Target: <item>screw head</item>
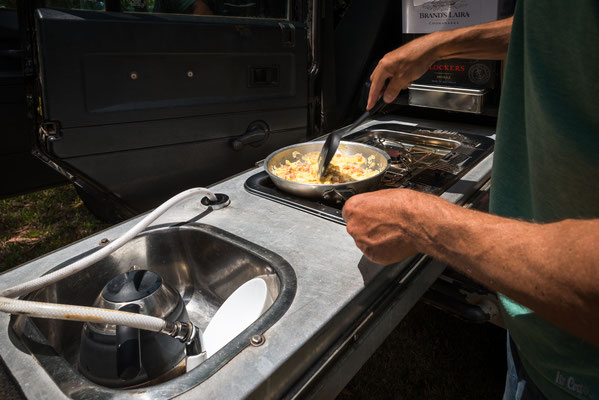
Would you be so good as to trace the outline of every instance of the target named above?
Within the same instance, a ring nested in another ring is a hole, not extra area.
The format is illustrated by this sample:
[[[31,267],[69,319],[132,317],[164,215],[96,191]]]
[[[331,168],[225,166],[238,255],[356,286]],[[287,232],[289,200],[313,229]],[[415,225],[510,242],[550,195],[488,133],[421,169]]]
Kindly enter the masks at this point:
[[[130,74],[130,79],[135,80],[139,79],[138,78],[138,73],[135,71],[131,71]]]
[[[250,337],[250,344],[255,347],[258,347],[264,344],[265,340],[264,336],[259,334],[255,334]]]

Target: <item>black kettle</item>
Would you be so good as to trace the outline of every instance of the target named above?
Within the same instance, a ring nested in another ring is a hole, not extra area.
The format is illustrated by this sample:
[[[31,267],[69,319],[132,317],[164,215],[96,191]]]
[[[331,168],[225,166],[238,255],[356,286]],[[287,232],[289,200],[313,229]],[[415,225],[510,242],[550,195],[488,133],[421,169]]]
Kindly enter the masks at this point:
[[[81,340],[79,368],[82,374],[92,381],[101,385],[114,388],[135,386],[167,380],[185,371],[186,345],[179,340],[164,334],[127,327],[88,322],[84,324]],[[114,277],[103,289],[93,305],[96,307],[138,313],[162,318],[168,321],[190,321],[184,303],[179,293],[163,281],[159,274],[148,270],[132,270]]]

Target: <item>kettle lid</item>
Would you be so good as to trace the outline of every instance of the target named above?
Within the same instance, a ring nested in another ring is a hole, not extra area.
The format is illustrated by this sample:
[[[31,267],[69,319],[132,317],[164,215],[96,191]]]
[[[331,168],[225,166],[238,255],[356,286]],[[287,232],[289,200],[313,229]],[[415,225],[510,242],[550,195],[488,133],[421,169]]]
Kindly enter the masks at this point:
[[[101,294],[104,300],[115,303],[121,303],[139,300],[151,295],[161,287],[163,282],[161,276],[149,270],[134,270],[120,274],[113,278],[103,289]]]

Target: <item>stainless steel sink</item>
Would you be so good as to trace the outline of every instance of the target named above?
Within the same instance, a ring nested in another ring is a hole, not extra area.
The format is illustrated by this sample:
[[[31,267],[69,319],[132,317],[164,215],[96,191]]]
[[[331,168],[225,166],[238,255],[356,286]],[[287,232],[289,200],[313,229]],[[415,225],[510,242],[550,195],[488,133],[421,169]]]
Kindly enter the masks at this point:
[[[296,289],[296,279],[294,271],[285,260],[268,250],[214,227],[202,224],[187,224],[179,226],[158,226],[150,228],[102,261],[79,273],[29,295],[29,300],[90,306],[103,287],[111,278],[136,266],[156,272],[182,295],[192,322],[204,329],[218,308],[231,293],[245,282],[256,277],[262,277],[266,282],[274,303],[258,320],[214,355],[192,371],[163,383],[141,388],[119,390],[102,387],[84,378],[78,371],[79,348],[82,323],[66,321],[36,319],[17,315],[11,319],[15,345],[26,348],[46,371],[65,395],[74,398],[98,398],[129,397],[133,394],[161,398],[169,398],[182,393],[200,384],[249,345],[251,335],[261,334],[277,321],[288,309],[294,297]],[[75,260],[67,260],[65,265]]]

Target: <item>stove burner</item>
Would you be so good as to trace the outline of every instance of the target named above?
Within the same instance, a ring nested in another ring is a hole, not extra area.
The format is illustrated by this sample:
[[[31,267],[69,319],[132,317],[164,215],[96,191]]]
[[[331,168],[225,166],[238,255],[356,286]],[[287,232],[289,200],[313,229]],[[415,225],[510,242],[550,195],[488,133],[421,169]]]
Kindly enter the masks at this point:
[[[365,140],[356,139],[355,141],[361,142],[378,148],[386,151],[391,158],[391,167],[383,180],[385,184],[391,187],[398,187],[401,180],[408,176],[414,176],[419,172],[426,169],[435,169],[444,170],[448,172],[455,172],[455,168],[450,168],[449,164],[441,162],[444,157],[451,152],[450,150],[411,144],[386,137],[376,136],[367,136]]]
[[[461,133],[408,127],[392,124],[380,124],[352,134],[344,138],[344,140],[367,144],[386,151],[391,159],[391,164],[382,180],[379,189],[396,188],[408,188],[427,193],[439,195],[460,179],[472,167],[492,151],[494,141],[488,138]],[[341,214],[342,204],[337,204],[323,200],[317,201],[301,198],[285,193],[276,188],[266,173],[262,172],[251,176],[244,185],[249,192],[339,223],[344,223]]]

